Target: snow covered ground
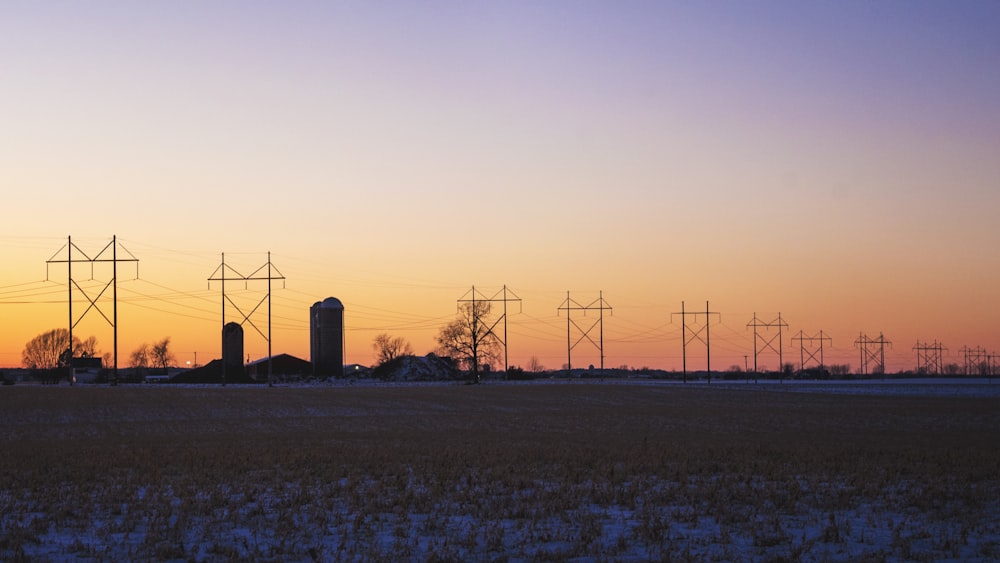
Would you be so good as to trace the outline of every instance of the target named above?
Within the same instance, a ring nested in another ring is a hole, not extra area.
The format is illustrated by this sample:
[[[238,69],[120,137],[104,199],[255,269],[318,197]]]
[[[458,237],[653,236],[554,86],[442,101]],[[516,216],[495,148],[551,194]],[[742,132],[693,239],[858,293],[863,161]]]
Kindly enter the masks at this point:
[[[823,393],[861,395],[894,396],[976,397],[1000,397],[1000,378],[993,380],[982,378],[902,378],[896,379],[842,380],[793,380],[787,381],[761,380],[757,382],[733,381],[714,381],[711,385],[737,389],[748,387],[757,387],[770,390],[805,393]]]
[[[360,383],[288,388],[234,387],[39,388],[0,393],[1,451],[0,560],[155,560],[619,560],[844,560],[994,561],[1000,559],[1000,495],[998,386],[979,381],[921,381],[680,383],[643,380],[517,382],[479,386]]]

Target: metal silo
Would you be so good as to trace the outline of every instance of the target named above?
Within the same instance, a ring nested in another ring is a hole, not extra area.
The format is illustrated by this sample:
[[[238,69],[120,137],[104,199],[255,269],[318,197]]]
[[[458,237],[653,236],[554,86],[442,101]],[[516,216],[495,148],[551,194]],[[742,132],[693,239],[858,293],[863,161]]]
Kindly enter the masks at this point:
[[[310,345],[311,359],[314,375],[318,377],[339,377],[343,375],[344,355],[344,306],[339,300],[333,297],[329,297],[320,302],[316,302],[310,309]]]

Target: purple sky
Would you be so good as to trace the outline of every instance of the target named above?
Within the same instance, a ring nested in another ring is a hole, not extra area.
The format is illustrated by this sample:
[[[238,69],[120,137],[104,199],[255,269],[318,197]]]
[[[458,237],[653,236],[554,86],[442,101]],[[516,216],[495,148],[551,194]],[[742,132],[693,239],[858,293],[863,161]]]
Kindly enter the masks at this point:
[[[141,251],[150,279],[181,292],[201,290],[220,251],[273,251],[304,295],[289,300],[289,320],[314,299],[334,293],[356,312],[358,361],[366,362],[371,333],[405,325],[376,311],[392,311],[422,328],[409,334],[419,353],[431,346],[436,325],[470,284],[509,285],[533,297],[535,323],[521,330],[550,366],[558,364],[559,320],[551,319],[567,288],[614,296],[621,363],[672,364],[678,327],[663,324],[680,301],[710,298],[731,313],[733,357],[747,340],[737,334],[755,310],[784,311],[803,328],[839,330],[846,358],[858,330],[885,330],[898,339],[901,362],[915,338],[1000,347],[1000,297],[996,297],[996,217],[1000,202],[1000,4],[993,2],[906,2],[158,2],[16,2],[0,6],[0,186],[6,196],[0,238],[10,258],[0,288],[32,281],[67,234],[98,239],[116,234]],[[8,317],[38,319],[23,328],[0,327],[0,364],[15,362],[24,341],[65,314],[17,307]],[[163,324],[182,321],[192,305],[167,294]],[[209,321],[187,348],[215,346],[217,328]],[[299,321],[289,321],[290,352],[306,347]]]

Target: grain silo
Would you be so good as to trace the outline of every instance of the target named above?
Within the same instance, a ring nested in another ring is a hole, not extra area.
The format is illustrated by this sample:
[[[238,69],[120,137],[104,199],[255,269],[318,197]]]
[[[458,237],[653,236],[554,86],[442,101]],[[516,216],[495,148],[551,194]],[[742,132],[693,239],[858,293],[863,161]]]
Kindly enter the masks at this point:
[[[314,375],[318,377],[339,377],[343,375],[344,355],[344,306],[337,298],[329,297],[320,302],[316,302],[310,309],[310,343],[311,361]]]
[[[225,375],[231,378],[243,375],[244,371],[244,334],[242,326],[239,323],[231,322],[224,325],[222,335],[222,351],[224,370]]]

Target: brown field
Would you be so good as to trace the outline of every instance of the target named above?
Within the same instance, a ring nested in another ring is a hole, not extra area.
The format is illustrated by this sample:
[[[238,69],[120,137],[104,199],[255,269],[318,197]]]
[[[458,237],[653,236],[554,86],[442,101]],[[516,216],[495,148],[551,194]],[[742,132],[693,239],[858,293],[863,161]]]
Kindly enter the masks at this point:
[[[1000,398],[898,397],[789,393],[773,390],[644,385],[564,383],[560,384],[278,388],[64,387],[0,387],[0,559],[351,560],[982,560],[1000,560]]]

